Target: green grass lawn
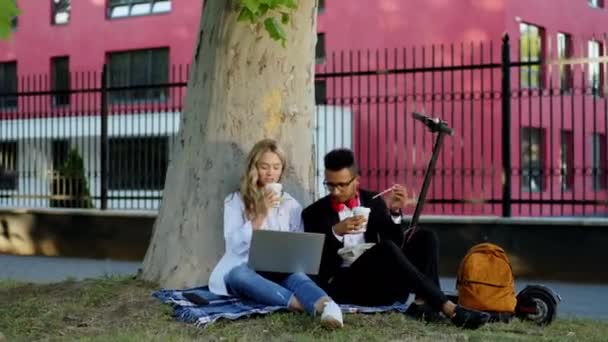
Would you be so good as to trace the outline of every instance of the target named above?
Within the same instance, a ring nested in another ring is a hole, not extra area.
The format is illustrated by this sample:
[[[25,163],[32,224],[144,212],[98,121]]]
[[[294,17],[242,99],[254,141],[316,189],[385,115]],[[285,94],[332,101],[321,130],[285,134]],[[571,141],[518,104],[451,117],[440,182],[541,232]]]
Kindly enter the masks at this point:
[[[608,322],[580,319],[557,319],[551,326],[543,328],[516,320],[509,324],[493,324],[474,331],[468,331],[441,324],[428,325],[412,320],[401,314],[345,315],[345,329],[330,331],[321,328],[314,319],[304,314],[282,313],[230,322],[220,321],[204,329],[172,320],[170,306],[162,304],[150,296],[157,287],[153,284],[127,278],[105,278],[85,281],[66,281],[59,283],[42,285],[0,281],[0,331],[7,341],[68,340],[97,341],[162,341],[223,340],[300,341],[312,340],[363,341],[374,340],[437,341],[608,341]]]

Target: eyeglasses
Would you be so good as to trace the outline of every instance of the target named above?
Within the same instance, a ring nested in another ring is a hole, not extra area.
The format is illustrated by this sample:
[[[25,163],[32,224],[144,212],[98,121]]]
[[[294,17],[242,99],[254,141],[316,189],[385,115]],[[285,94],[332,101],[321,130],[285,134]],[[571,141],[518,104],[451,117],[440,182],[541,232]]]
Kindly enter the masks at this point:
[[[347,182],[337,183],[333,183],[325,181],[323,183],[327,190],[330,192],[334,191],[336,189],[342,190],[346,189],[349,185],[353,183],[353,182],[356,178],[356,175]]]

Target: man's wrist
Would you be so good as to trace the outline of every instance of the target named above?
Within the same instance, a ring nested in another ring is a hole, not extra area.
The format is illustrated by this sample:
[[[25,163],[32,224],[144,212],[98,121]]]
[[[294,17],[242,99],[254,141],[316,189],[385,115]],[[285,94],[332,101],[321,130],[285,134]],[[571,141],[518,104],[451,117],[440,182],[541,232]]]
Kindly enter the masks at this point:
[[[402,216],[402,209],[400,208],[396,209],[390,209],[389,212],[391,216]]]
[[[332,225],[332,229],[331,227],[333,233],[335,234],[333,235],[342,236],[342,234],[339,234],[336,228],[336,225],[334,225],[333,227]]]
[[[394,224],[401,224],[402,222],[403,217],[402,214],[402,210],[403,209],[399,208],[395,210],[393,209],[389,210],[390,215],[392,220]]]
[[[338,241],[343,242],[343,237],[344,239],[343,235],[341,235],[336,232],[335,225],[331,227],[332,231],[332,232],[334,236]]]

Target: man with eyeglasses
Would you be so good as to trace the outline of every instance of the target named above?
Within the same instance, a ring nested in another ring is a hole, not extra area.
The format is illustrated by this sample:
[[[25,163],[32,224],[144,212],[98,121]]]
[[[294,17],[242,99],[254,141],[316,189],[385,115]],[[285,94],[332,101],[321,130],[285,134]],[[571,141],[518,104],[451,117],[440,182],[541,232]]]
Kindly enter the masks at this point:
[[[302,213],[305,231],[326,234],[319,275],[314,279],[339,303],[369,306],[391,305],[396,301],[406,301],[410,293],[415,293],[415,300],[405,313],[415,318],[430,321],[443,320],[439,312],[443,312],[457,326],[474,329],[486,323],[489,318],[488,314],[464,308],[448,300],[439,287],[438,266],[438,240],[433,232],[419,229],[401,249],[404,240],[401,211],[407,201],[407,192],[402,185],[394,185],[388,197],[388,206],[382,197],[372,198],[376,194],[359,188],[359,176],[353,152],[347,149],[337,149],[330,152],[324,157],[325,171],[325,185],[329,193],[305,209]],[[371,209],[368,219],[353,214],[353,209],[361,205]],[[343,258],[337,251],[356,250],[354,261]],[[362,232],[359,228],[366,222],[368,227]]]

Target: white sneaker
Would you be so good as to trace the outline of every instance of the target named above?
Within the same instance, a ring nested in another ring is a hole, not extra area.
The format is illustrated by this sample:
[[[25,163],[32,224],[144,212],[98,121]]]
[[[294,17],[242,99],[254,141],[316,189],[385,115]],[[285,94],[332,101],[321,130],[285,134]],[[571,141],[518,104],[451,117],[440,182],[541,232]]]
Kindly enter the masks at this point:
[[[321,315],[321,325],[327,328],[334,329],[343,327],[343,321],[342,312],[338,305],[333,301],[329,301],[324,304],[324,308]]]

